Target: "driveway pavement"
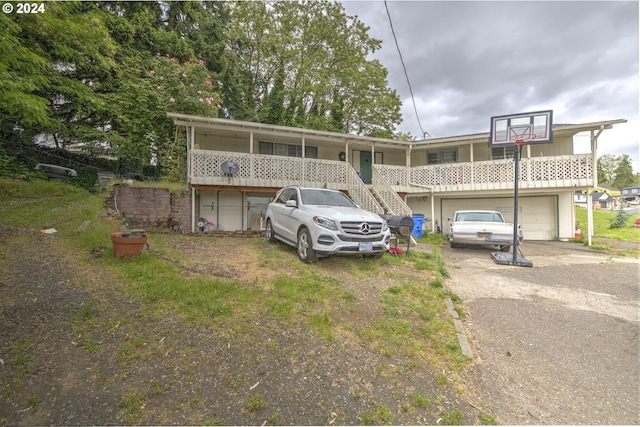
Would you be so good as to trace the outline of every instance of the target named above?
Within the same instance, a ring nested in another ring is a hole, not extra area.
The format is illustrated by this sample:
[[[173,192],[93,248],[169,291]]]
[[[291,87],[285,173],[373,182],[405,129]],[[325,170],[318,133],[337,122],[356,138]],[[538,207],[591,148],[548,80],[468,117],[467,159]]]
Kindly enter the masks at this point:
[[[640,424],[639,334],[640,330],[640,259],[618,258],[595,252],[575,243],[555,242],[525,242],[521,248],[525,258],[533,262],[533,268],[496,264],[491,257],[491,250],[470,248],[452,249],[447,246],[442,250],[450,277],[447,281],[447,287],[462,299],[467,311],[465,326],[478,366],[470,385],[477,391],[480,404],[490,406],[501,424]]]

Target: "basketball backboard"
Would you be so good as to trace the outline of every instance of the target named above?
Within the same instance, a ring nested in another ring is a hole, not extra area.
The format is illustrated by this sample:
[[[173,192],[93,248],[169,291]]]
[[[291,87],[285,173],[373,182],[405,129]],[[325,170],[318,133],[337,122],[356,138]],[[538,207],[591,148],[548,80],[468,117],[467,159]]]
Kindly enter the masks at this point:
[[[552,126],[553,110],[546,110],[544,111],[530,112],[498,116],[491,117],[491,129],[489,143],[489,147],[499,147],[512,145],[518,136],[536,134],[534,138],[526,141],[527,144],[544,143],[553,143]]]

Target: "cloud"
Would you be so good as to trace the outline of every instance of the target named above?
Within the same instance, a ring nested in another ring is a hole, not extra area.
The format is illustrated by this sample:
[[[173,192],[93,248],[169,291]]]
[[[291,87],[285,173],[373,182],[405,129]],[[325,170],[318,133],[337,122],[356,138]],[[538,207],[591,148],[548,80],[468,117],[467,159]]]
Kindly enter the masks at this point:
[[[382,40],[382,48],[372,55],[389,70],[389,86],[397,91],[402,100],[404,121],[398,129],[422,137],[413,104],[414,99],[422,128],[434,137],[488,132],[491,116],[529,111],[553,109],[555,123],[582,123],[612,119],[627,119],[628,123],[618,125],[602,134],[598,154],[629,154],[634,161],[634,170],[639,171],[638,134],[638,1],[595,2],[591,1],[530,1],[518,2],[496,1],[387,1],[386,4],[414,95],[412,100],[383,1],[342,1],[348,15],[355,15],[370,28],[369,36]]]

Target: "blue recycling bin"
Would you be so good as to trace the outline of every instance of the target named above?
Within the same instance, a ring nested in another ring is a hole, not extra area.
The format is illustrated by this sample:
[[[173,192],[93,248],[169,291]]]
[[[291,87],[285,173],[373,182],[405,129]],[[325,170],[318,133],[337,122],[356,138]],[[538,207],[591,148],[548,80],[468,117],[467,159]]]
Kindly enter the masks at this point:
[[[414,224],[413,229],[411,234],[416,238],[422,238],[422,230],[424,222],[425,217],[421,214],[413,214],[412,216],[413,222]]]

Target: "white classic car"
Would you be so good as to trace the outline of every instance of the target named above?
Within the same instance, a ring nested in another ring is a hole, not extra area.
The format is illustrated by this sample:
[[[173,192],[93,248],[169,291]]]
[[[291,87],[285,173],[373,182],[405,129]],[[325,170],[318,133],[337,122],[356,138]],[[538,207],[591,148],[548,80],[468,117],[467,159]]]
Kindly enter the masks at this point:
[[[503,251],[508,251],[513,243],[514,226],[510,223],[506,223],[501,213],[496,211],[472,210],[462,210],[454,212],[454,216],[449,228],[449,240],[451,247],[457,247],[463,245],[479,245],[491,247]],[[518,243],[522,242],[523,234],[519,225],[518,228]]]

